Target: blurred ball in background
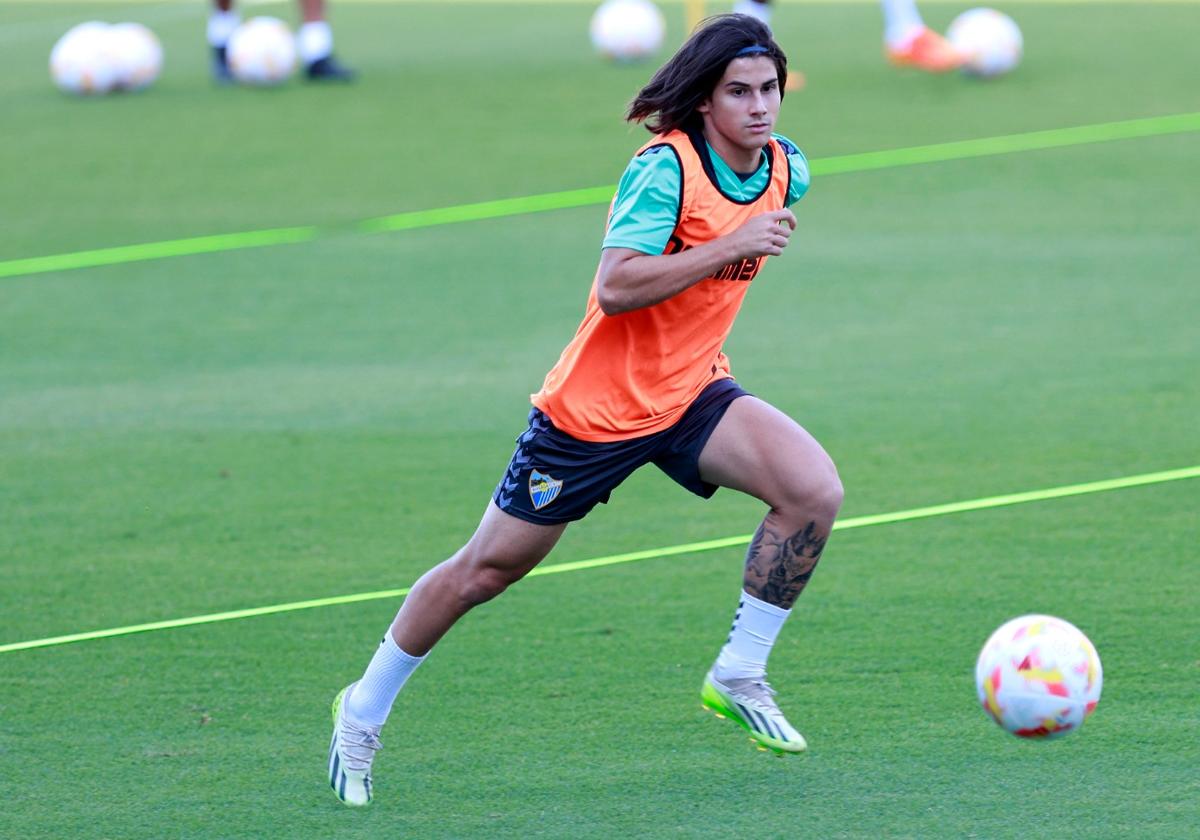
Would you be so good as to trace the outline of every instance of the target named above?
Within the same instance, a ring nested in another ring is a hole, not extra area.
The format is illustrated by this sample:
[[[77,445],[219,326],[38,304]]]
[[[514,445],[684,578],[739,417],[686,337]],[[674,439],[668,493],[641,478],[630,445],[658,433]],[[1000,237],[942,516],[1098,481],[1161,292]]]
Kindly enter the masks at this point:
[[[116,68],[116,88],[127,90],[140,90],[149,86],[157,79],[162,67],[163,53],[159,40],[150,29],[139,23],[121,23],[109,27],[108,42]]]
[[[267,16],[253,17],[239,26],[230,37],[227,47],[227,59],[230,71],[235,79],[244,84],[258,86],[269,86],[281,83],[290,77],[296,68],[297,54],[294,35],[281,19]]]
[[[106,94],[115,91],[144,89],[156,80],[162,68],[163,54],[160,42],[151,30],[139,23],[123,23],[112,25],[98,21],[89,21],[73,27],[59,39],[52,49],[49,63],[52,80],[59,89],[72,94],[89,96]]]
[[[1023,37],[1017,25],[1009,16],[990,8],[975,8],[962,13],[953,20],[947,32],[947,37],[953,46],[967,57],[962,70],[968,74],[983,77],[995,77],[1012,71],[1020,62],[1023,50]]]
[[[98,21],[90,21],[74,26],[61,37],[52,49],[49,62],[51,77],[58,88],[69,93],[79,95],[101,95],[113,90],[116,84],[117,68],[107,42],[109,25]]]
[[[646,58],[659,50],[663,43],[665,24],[662,12],[649,0],[606,0],[594,13],[590,23],[590,35],[593,46],[599,54],[616,61],[634,61]]]

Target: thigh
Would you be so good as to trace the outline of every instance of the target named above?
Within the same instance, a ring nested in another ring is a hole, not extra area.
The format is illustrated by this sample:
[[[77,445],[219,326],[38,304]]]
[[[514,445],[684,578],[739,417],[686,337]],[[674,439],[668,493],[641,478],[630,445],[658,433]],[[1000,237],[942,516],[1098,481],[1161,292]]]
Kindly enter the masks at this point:
[[[475,532],[460,553],[463,559],[476,564],[502,570],[522,576],[532,569],[548,555],[567,527],[567,523],[547,525],[529,522],[505,512],[492,501],[488,506]]]
[[[727,378],[712,383],[703,390],[675,426],[659,435],[660,441],[656,448],[653,463],[682,487],[703,498],[710,498],[719,487],[715,484],[704,480],[700,472],[699,459],[710,437],[733,402],[748,396],[735,380]]]
[[[778,506],[811,489],[836,479],[836,470],[831,459],[815,438],[790,417],[762,400],[752,396],[745,396],[734,401],[728,408],[701,453],[699,463],[701,476],[706,482],[748,493],[774,506]]]

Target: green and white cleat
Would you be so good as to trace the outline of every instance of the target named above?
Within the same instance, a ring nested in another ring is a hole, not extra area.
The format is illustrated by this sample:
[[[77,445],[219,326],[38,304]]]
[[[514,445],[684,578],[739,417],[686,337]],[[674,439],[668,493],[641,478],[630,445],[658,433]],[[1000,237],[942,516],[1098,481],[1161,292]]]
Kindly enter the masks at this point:
[[[340,691],[333,703],[332,710],[334,728],[329,753],[329,782],[337,797],[345,804],[351,806],[366,806],[372,798],[371,767],[375,754],[382,746],[379,736],[380,727],[369,727],[360,725],[350,720],[345,714],[346,698],[353,690],[355,683]]]
[[[808,747],[804,738],[787,720],[774,700],[775,692],[764,679],[741,679],[719,682],[710,670],[703,683],[701,694],[702,705],[720,718],[730,718],[747,730],[760,750],[769,750],[778,755],[803,752]]]

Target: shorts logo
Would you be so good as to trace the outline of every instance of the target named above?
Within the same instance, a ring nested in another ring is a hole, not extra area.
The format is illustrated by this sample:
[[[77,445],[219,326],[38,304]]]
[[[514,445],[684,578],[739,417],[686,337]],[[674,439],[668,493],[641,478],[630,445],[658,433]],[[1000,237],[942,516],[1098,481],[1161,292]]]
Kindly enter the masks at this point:
[[[563,484],[563,480],[557,480],[534,469],[531,473],[529,480],[529,492],[535,510],[540,509],[551,503],[560,494]]]

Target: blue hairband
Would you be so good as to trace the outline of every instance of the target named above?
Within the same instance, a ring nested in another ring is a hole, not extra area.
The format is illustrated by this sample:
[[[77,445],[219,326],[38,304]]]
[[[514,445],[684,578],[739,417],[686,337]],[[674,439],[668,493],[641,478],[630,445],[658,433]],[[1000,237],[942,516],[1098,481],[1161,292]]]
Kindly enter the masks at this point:
[[[740,50],[735,54],[735,58],[749,55],[753,55],[767,53],[770,51],[767,47],[759,45],[751,45]]]

